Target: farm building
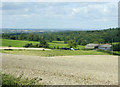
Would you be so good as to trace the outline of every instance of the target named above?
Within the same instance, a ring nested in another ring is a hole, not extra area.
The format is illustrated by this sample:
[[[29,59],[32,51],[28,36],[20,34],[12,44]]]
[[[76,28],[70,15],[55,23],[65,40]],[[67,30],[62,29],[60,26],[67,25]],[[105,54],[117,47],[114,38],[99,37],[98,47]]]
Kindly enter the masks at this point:
[[[87,49],[97,49],[99,46],[99,44],[88,44],[84,47]]]
[[[97,49],[102,50],[106,50],[110,51],[112,46],[113,45],[105,44],[102,45],[98,44],[88,44],[84,47],[87,49]]]
[[[107,51],[111,50],[112,45],[106,44],[102,45],[101,44],[98,48],[98,49],[103,50],[109,50]]]

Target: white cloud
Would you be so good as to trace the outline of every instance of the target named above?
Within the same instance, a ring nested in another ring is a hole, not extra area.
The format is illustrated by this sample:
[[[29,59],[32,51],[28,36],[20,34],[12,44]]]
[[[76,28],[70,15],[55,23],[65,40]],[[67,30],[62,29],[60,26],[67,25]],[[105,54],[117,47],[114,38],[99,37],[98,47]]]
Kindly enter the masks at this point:
[[[117,8],[117,3],[107,3],[99,4],[101,3],[95,4],[89,4],[89,2],[87,6],[86,6],[75,8],[74,8],[72,13],[75,14],[83,14],[84,16],[88,16],[87,15],[96,17],[97,16],[114,16],[112,15],[117,16],[117,10],[118,6]]]
[[[77,8],[73,8],[72,11],[72,15],[73,15],[79,12],[79,9]]]
[[[1,2],[0,4],[0,8],[3,6]]]
[[[118,2],[120,0],[0,0],[3,2]]]
[[[44,20],[44,22],[43,24],[50,21],[56,21],[53,23],[57,22],[61,23],[65,21],[69,23],[70,22],[74,22],[69,25],[76,23],[80,24],[79,23],[83,22],[87,23],[88,21],[88,24],[93,22],[97,23],[98,22],[109,22],[107,23],[111,22],[112,19],[114,23],[116,20],[116,19],[114,20],[113,17],[117,17],[117,3],[77,3],[57,3],[53,2],[55,3],[15,3],[19,5],[15,5],[14,3],[14,7],[11,2],[12,7],[10,7],[14,9],[15,10],[11,10],[9,5],[8,3],[8,7],[7,8],[5,8],[9,10],[4,10],[4,13],[7,15],[15,16],[10,19],[13,20],[16,18],[16,22],[18,20],[23,22],[25,21],[29,22],[31,21],[31,23],[35,24],[34,22],[35,20],[38,24],[37,20],[38,21],[42,20],[41,24]],[[7,21],[8,19],[8,17],[4,15],[6,19]],[[26,21],[29,20],[31,20],[30,21]],[[28,20],[25,20],[26,19]],[[62,22],[59,22],[60,21]]]
[[[29,8],[25,8],[25,12],[28,12],[29,10]]]
[[[16,14],[23,14],[21,13],[27,14],[25,13],[32,14],[37,14],[42,15],[42,14],[50,16],[49,15],[53,16],[52,15],[54,16],[59,15],[59,16],[62,15],[60,16],[65,15],[80,15],[87,16],[88,14],[91,15],[99,14],[100,15],[106,15],[110,13],[113,14],[113,13],[110,12],[114,9],[115,9],[114,12],[116,9],[118,7],[115,7],[117,3],[101,3],[103,4],[97,3],[72,3],[74,4],[67,3],[67,5],[64,3],[37,3],[33,4],[35,3],[29,3],[32,5],[30,6],[27,2],[25,6],[25,3],[21,4],[23,3],[13,3],[13,6],[12,3],[9,3],[8,6],[8,8],[6,4],[5,10],[6,9],[10,10],[10,8],[15,10],[14,12],[10,11],[5,11],[6,15],[8,13],[14,14],[18,13]]]
[[[77,8],[73,8],[72,11],[72,15],[79,14],[84,14],[82,15],[87,14],[88,14],[88,8],[86,7],[79,7]]]

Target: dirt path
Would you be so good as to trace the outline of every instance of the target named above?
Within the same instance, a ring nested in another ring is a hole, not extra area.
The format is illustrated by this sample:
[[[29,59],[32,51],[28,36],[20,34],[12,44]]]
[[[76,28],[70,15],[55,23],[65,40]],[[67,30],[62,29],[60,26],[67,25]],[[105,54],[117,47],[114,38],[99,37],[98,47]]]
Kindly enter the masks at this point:
[[[39,77],[42,78],[42,82],[45,84],[53,85],[57,84],[58,85],[66,85],[64,84],[70,85],[74,84],[75,85],[92,84],[92,85],[99,84],[103,85],[107,84],[117,85],[118,77],[118,58],[117,56],[103,55],[93,55],[85,56],[83,55],[79,56],[75,56],[49,57],[31,56],[20,55],[6,54],[2,54],[2,61],[3,69],[4,73],[9,73],[13,74],[17,76],[21,74],[22,73],[24,73],[24,76],[31,78],[35,77]]]
[[[4,50],[7,49],[5,50],[9,49],[20,50],[44,50],[42,49],[46,50],[50,50],[52,49],[40,48],[29,48],[17,47],[0,47],[0,50]]]

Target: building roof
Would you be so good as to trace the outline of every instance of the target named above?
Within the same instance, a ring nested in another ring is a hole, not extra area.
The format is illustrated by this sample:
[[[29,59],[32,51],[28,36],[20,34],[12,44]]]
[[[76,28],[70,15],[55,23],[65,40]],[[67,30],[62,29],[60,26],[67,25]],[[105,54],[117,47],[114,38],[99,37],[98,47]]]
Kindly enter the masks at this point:
[[[112,47],[112,45],[106,44],[102,45],[98,46],[100,47]]]
[[[92,47],[99,46],[99,44],[87,44],[86,46]]]
[[[97,46],[99,46],[99,44],[88,44],[87,43],[86,48],[93,48]]]

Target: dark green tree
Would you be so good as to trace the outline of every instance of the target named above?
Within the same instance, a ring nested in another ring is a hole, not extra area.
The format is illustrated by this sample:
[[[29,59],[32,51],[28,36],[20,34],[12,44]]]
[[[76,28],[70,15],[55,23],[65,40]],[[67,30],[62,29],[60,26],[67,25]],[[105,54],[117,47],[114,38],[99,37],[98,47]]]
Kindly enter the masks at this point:
[[[31,33],[29,34],[27,39],[30,41],[33,41],[33,36],[35,36]]]
[[[40,41],[40,45],[41,47],[48,48],[49,46],[49,45],[44,39]]]
[[[75,40],[69,40],[68,43],[69,47],[72,48],[76,48],[77,46],[77,44]]]

